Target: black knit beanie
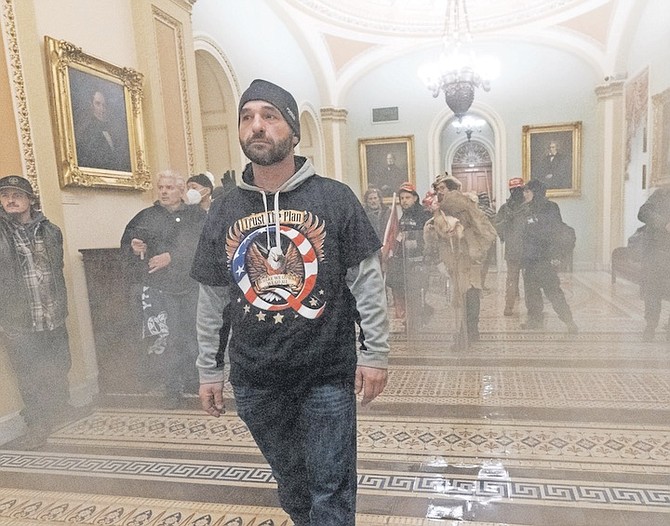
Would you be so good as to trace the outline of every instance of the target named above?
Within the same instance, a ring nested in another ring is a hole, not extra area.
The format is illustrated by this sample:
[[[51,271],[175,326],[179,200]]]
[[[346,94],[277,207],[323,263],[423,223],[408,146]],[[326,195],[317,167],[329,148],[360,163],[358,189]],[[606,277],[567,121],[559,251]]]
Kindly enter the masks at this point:
[[[213,191],[213,185],[209,177],[203,173],[188,177],[187,183],[194,182]]]
[[[239,123],[239,114],[243,106],[248,102],[254,100],[262,100],[270,103],[278,109],[293,131],[297,139],[300,140],[300,124],[297,104],[294,98],[289,92],[278,86],[268,81],[260,79],[255,79],[241,96],[238,108],[238,125]]]

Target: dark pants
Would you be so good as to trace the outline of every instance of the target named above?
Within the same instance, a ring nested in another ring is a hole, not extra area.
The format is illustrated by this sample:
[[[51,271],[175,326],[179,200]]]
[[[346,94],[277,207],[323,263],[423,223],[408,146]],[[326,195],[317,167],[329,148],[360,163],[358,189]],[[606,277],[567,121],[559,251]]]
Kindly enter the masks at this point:
[[[271,468],[278,485],[278,493],[281,506],[290,516],[296,526],[354,526],[355,520],[357,478],[356,469],[356,401],[352,385],[324,385],[310,388],[303,393],[290,392],[285,389],[265,389],[235,386],[234,393],[239,416],[244,421]]]
[[[144,379],[149,382],[163,384],[168,394],[175,395],[184,391],[197,393],[199,384],[197,371],[195,363],[198,352],[196,322],[198,289],[197,288],[184,294],[175,294],[163,293],[162,299],[167,317],[168,335],[164,349],[160,354],[152,353],[153,344],[150,348],[144,366]]]
[[[645,319],[647,323],[647,327],[651,328],[656,329],[659,323],[662,306],[662,299],[660,295],[652,295],[650,294],[644,297],[645,311]]]
[[[507,260],[506,286],[505,291],[505,310],[511,311],[514,309],[516,302],[519,297],[519,287],[521,268],[520,262]]]
[[[69,390],[68,375],[71,365],[68,333],[64,326],[50,331],[30,332],[8,335],[6,339],[9,359],[16,374],[17,383],[24,403],[23,416],[29,426],[51,428],[53,422],[57,421],[67,407],[69,399]]]
[[[523,271],[524,286],[526,307],[528,312],[528,320],[540,322],[543,318],[543,304],[542,291],[551,303],[560,320],[567,324],[573,321],[572,313],[569,306],[566,301],[565,296],[560,286],[560,280],[554,266],[548,261],[538,261],[527,264]]]
[[[481,293],[480,289],[470,287],[466,292],[465,298],[466,312],[466,322],[468,337],[470,341],[477,341],[479,338],[479,329],[478,329],[480,313]]]
[[[185,294],[177,295],[167,294],[168,304],[168,325],[170,332],[168,339],[169,365],[168,374],[166,380],[170,383],[166,385],[168,392],[180,392],[184,390],[191,392],[198,392],[194,386],[199,385],[196,363],[198,352],[196,321],[198,296],[198,288]]]

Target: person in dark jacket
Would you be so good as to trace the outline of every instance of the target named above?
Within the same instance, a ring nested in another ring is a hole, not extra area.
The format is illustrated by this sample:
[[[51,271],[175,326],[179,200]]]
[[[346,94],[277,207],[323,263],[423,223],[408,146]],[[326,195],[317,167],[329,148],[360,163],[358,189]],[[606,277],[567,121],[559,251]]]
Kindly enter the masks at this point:
[[[37,446],[44,442],[54,424],[62,417],[67,416],[69,396],[68,374],[71,364],[66,318],[68,314],[67,294],[63,270],[64,264],[63,241],[61,230],[47,219],[36,207],[37,199],[30,182],[23,177],[12,175],[0,179],[0,288],[3,294],[0,303],[0,333],[3,337],[24,404],[22,414],[28,427],[27,443]]]
[[[557,204],[546,199],[546,186],[540,180],[531,180],[524,186],[524,200],[528,205],[528,213],[522,235],[522,262],[525,296],[528,318],[527,322],[521,326],[526,329],[543,329],[544,323],[542,291],[551,303],[560,320],[566,324],[569,333],[576,334],[578,329],[562,290],[556,268],[559,256],[552,240],[554,234],[560,227],[562,220],[560,210]]]
[[[151,374],[166,386],[166,407],[171,410],[179,406],[183,390],[198,392],[197,372],[195,365],[197,354],[197,338],[195,325],[198,295],[198,284],[189,274],[195,251],[207,213],[198,205],[186,205],[182,199],[185,193],[185,180],[175,172],[167,171],[159,174],[157,180],[158,199],[152,206],[141,211],[128,223],[121,240],[121,248],[125,255],[132,273],[142,286],[143,337],[149,340],[148,355],[154,359]]]
[[[645,316],[646,326],[643,333],[643,340],[648,341],[653,341],[660,317],[662,300],[670,298],[670,185],[656,189],[638,211],[638,219],[646,225],[643,236],[643,247],[641,293],[645,306]],[[667,335],[670,340],[670,332]]]
[[[524,200],[524,182],[521,177],[509,179],[508,184],[510,195],[506,202],[501,206],[494,219],[495,226],[500,239],[504,244],[504,255],[507,265],[504,316],[512,316],[519,297],[519,285],[521,270],[522,242],[522,236],[526,223],[528,211],[528,205]]]
[[[400,241],[397,249],[389,260],[386,275],[386,283],[392,292],[395,314],[396,318],[405,321],[407,317],[407,292],[408,284],[410,289],[423,286],[412,278],[426,276],[418,268],[423,260],[423,228],[426,222],[431,217],[431,213],[424,208],[414,185],[407,182],[401,185],[397,192],[402,214],[399,221]],[[432,313],[432,309],[426,305],[421,305],[415,315],[420,316],[424,315],[423,306],[428,307],[428,312]],[[420,290],[410,290],[410,292],[420,297]],[[417,271],[421,272],[421,276],[414,275]],[[412,307],[417,302],[412,300]],[[413,282],[410,286],[409,281]]]
[[[363,197],[363,206],[366,213],[378,236],[383,244],[385,231],[390,214],[390,209],[384,205],[382,195],[380,190],[376,188],[368,188]]]

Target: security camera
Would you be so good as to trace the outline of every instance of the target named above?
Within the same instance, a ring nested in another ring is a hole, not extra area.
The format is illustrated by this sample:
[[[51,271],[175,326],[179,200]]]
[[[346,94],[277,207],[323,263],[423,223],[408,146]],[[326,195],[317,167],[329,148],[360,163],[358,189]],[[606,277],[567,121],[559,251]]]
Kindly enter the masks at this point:
[[[605,82],[609,82],[625,80],[627,77],[627,73],[623,72],[625,73],[618,73],[606,76],[604,77]]]

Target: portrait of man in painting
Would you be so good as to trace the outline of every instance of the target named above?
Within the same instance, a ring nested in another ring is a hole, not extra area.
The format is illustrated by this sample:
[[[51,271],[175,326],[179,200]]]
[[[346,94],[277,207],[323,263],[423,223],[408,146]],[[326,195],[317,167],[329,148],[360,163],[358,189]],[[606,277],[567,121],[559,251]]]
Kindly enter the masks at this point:
[[[572,131],[557,131],[548,133],[535,133],[531,135],[530,151],[531,155],[531,179],[541,180],[549,190],[556,189],[570,189],[573,185],[572,167],[573,163]]]
[[[366,146],[367,168],[367,179],[368,187],[376,188],[380,190],[383,198],[390,198],[405,181],[409,181],[409,177],[407,147],[406,143],[389,143],[387,144],[370,144]]]
[[[69,67],[69,76],[73,123],[77,161],[79,167],[125,172],[132,172],[129,142],[128,121],[126,113],[125,95],[123,85],[74,68]]]

